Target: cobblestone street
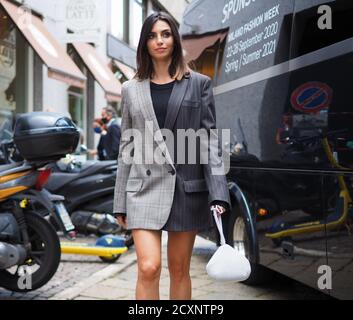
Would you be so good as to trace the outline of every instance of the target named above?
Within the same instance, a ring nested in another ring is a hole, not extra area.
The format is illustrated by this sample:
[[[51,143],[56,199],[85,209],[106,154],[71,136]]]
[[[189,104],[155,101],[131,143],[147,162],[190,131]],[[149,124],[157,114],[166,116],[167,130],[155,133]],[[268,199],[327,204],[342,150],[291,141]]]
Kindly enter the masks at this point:
[[[46,300],[68,288],[72,287],[79,282],[89,277],[96,272],[108,266],[97,257],[91,256],[69,255],[62,255],[61,262],[57,271],[53,278],[43,287],[35,291],[24,294],[18,293],[12,293],[1,288],[0,289],[0,299],[35,299]],[[95,238],[86,237],[88,238],[79,238],[78,241],[85,242],[94,242]]]
[[[126,253],[122,255],[118,261],[110,265],[101,261],[98,257],[71,255],[62,255],[62,261],[56,274],[48,284],[34,292],[24,294],[12,293],[0,288],[0,299],[57,300],[134,300],[137,271],[136,256],[133,248]],[[206,273],[205,268],[207,262],[216,248],[215,244],[197,236],[191,263],[191,273],[193,284],[193,300],[275,300],[312,299],[319,300],[329,298],[319,292],[278,275],[268,285],[257,287],[252,287],[237,283],[219,283],[210,279]],[[162,265],[161,288],[161,299],[168,299],[169,283],[166,255],[166,233],[163,237]],[[79,241],[89,241],[94,242],[94,238],[83,238]]]

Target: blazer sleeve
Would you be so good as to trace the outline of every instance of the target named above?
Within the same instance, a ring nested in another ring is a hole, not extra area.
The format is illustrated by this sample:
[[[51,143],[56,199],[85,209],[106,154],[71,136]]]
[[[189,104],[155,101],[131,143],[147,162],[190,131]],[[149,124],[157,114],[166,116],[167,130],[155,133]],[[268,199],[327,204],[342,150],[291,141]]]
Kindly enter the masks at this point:
[[[201,129],[206,129],[209,141],[203,142],[207,144],[207,163],[203,165],[203,169],[204,175],[209,192],[209,205],[211,206],[216,200],[225,202],[228,204],[228,208],[231,208],[231,205],[228,187],[226,177],[224,173],[224,165],[222,157],[222,148],[217,135],[212,129],[216,129],[216,121],[215,102],[213,94],[212,83],[211,78],[207,77],[203,84],[201,96],[202,105],[201,120]]]
[[[122,112],[121,131],[121,135],[118,158],[118,164],[114,194],[114,198],[113,213],[126,213],[126,195],[125,190],[131,167],[131,162],[130,164],[126,161],[126,157],[130,155],[134,148],[133,141],[131,141],[129,136],[126,131],[127,130],[132,128],[132,122],[128,107],[126,96],[126,89],[123,83],[122,90],[122,99],[121,104]]]

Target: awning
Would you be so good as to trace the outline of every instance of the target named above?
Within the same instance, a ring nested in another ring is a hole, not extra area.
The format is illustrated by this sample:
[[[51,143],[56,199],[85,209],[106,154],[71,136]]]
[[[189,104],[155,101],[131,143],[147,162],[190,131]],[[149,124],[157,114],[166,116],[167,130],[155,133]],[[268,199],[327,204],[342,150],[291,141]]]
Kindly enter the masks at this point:
[[[124,75],[129,80],[133,78],[136,72],[135,73],[134,69],[121,62],[117,60],[113,59],[114,64],[115,64]]]
[[[202,54],[205,49],[212,46],[219,40],[222,42],[228,33],[228,30],[220,32],[213,34],[209,34],[201,36],[200,35],[190,38],[189,37],[182,40],[182,46],[184,50],[184,56],[186,60],[186,62],[189,62],[195,60]]]
[[[71,59],[63,48],[49,32],[40,18],[16,5],[6,0],[0,0],[0,3],[15,24],[48,68],[48,76],[65,82],[73,86],[84,88],[86,78],[84,75]]]
[[[94,47],[89,44],[81,42],[76,42],[72,44],[77,52],[80,56],[87,67],[93,75],[94,77],[102,87],[106,94],[107,101],[121,101],[121,83],[115,77],[112,71],[108,67],[106,63],[102,57],[100,57],[97,51]]]

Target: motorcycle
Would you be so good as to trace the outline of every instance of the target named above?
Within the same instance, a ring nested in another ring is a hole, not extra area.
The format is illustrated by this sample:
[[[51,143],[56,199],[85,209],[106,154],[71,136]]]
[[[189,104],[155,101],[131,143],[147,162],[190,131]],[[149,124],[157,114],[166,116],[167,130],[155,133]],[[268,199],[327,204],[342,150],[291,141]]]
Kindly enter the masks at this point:
[[[50,192],[61,195],[65,198],[65,205],[70,215],[77,232],[85,234],[95,234],[99,236],[110,234],[118,234],[124,236],[126,246],[130,247],[133,243],[131,232],[124,229],[119,225],[111,214],[113,211],[113,203],[117,166],[117,161],[97,161],[93,160],[82,163],[70,155],[67,158],[57,162],[49,179],[46,187]]]
[[[33,112],[34,113],[20,115],[17,120],[14,131],[14,142],[21,155],[25,160],[19,163],[12,163],[0,166],[0,286],[12,291],[23,292],[35,290],[43,286],[53,277],[60,263],[61,252],[59,239],[55,230],[47,220],[32,209],[26,192],[41,191],[51,173],[50,164],[55,162],[65,154],[70,152],[77,146],[79,135],[77,128],[70,119],[53,113]]]
[[[68,154],[67,156],[52,164],[52,172],[45,187],[39,195],[30,194],[31,204],[34,210],[44,216],[51,212],[49,219],[57,231],[62,231],[67,238],[74,239],[77,232],[85,235],[94,234],[98,236],[113,235],[122,235],[125,239],[125,246],[130,247],[133,243],[131,232],[123,229],[116,221],[114,217],[110,214],[113,209],[113,200],[117,166],[117,161],[96,161],[90,160],[83,163],[77,160],[76,155]],[[1,143],[0,154],[1,163],[13,163],[19,160],[23,160],[12,140],[8,140]],[[86,152],[87,148],[82,144],[80,147],[80,154]],[[55,203],[62,202],[63,206],[58,207]],[[70,216],[67,215],[66,210],[68,211]],[[51,195],[55,192],[55,196]]]
[[[74,240],[76,237],[76,231],[64,203],[65,197],[51,193],[44,187],[39,190],[31,189],[23,191],[21,194],[12,196],[12,199],[20,200],[25,196],[32,211],[36,212],[47,218],[51,223],[56,225],[63,232],[64,236],[70,240]],[[20,154],[15,145],[13,140],[9,139],[1,143],[0,151],[1,155],[1,161],[7,163],[19,164],[25,160]],[[47,167],[51,174],[53,171],[55,163],[50,163]]]
[[[0,197],[1,201],[0,206],[0,286],[12,291],[24,292],[37,289],[47,283],[55,273],[58,267],[60,260],[60,246],[59,239],[54,229],[49,222],[28,207],[26,196],[22,193],[24,190],[39,189],[43,186],[49,173],[47,169],[41,170],[34,164],[25,164],[4,165],[0,166]],[[30,286],[21,286],[20,281],[25,273],[31,276]]]

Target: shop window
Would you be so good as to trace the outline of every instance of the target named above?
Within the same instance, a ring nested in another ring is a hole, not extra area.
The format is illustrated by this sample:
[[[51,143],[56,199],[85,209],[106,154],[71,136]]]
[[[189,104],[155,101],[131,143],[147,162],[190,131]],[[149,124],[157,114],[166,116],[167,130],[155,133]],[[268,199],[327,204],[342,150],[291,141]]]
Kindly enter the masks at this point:
[[[129,44],[136,49],[138,43],[143,22],[146,17],[146,5],[148,3],[144,0],[111,0],[111,28],[110,33],[115,37]]]
[[[126,31],[126,26],[125,28],[127,17],[125,14],[126,6],[126,0],[112,0],[111,3],[111,34],[115,37],[121,40],[127,40],[125,35]]]
[[[82,89],[77,87],[71,86],[68,89],[68,110],[73,121],[76,124],[80,131],[81,139],[80,143],[87,143],[87,122],[86,109],[87,111],[86,102],[86,88]],[[87,70],[82,61],[74,49],[72,45],[68,45],[68,49],[67,50],[69,55],[74,62],[85,75],[87,75]]]
[[[112,71],[117,79],[122,83],[128,80],[127,78],[121,70],[113,63],[112,64]],[[117,116],[119,117],[119,121],[122,115],[121,104],[120,102],[110,102],[110,106],[111,104],[115,109],[117,112]]]
[[[119,68],[115,66],[114,62],[112,65],[112,71],[114,74],[116,78],[117,79],[122,83],[128,80],[129,80]]]
[[[16,28],[4,11],[0,10],[0,139],[6,138],[11,127],[12,121],[12,116],[16,111]]]
[[[142,26],[144,20],[145,12],[144,5],[144,1],[142,0],[130,0],[130,30],[129,41],[130,45],[136,48],[138,45],[139,40]]]
[[[73,121],[77,126],[81,132],[81,133],[84,137],[85,129],[84,131],[85,126],[85,122],[84,101],[84,97],[83,90],[75,87],[70,87],[68,91],[68,96],[69,112]]]

